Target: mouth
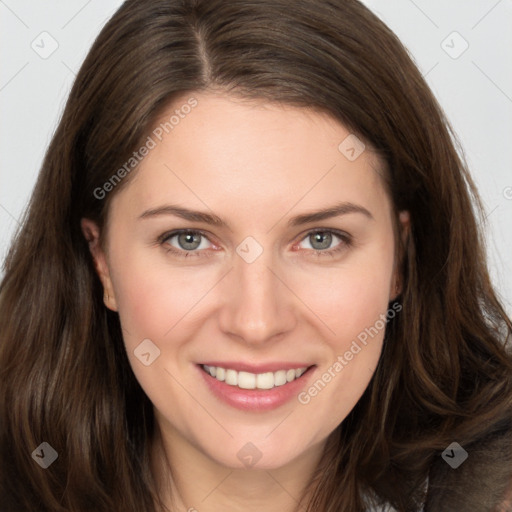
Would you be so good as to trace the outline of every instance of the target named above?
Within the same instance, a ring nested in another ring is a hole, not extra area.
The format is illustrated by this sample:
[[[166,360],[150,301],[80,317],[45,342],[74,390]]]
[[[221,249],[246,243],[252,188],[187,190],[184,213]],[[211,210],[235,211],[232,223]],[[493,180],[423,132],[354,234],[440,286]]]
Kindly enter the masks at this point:
[[[298,379],[313,366],[304,366],[293,368],[262,372],[237,371],[236,369],[219,366],[200,364],[201,368],[208,374],[219,381],[231,386],[237,387],[241,389],[251,390],[255,389],[266,390],[285,385]]]
[[[251,411],[267,411],[281,406],[296,397],[307,384],[315,370],[316,366],[302,363],[276,363],[258,367],[240,363],[231,363],[209,362],[209,364],[200,364],[196,365],[209,391],[218,399],[224,403],[236,408]]]

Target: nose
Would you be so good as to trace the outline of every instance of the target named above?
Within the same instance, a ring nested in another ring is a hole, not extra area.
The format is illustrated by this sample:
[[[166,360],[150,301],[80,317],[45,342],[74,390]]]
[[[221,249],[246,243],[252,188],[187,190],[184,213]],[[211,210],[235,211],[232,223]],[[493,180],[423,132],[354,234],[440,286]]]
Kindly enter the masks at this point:
[[[220,328],[225,334],[251,345],[256,346],[264,344],[293,329],[296,324],[296,319],[293,300],[294,294],[287,286],[282,272],[272,264],[271,251],[264,251],[255,261],[249,263],[235,255],[234,266],[224,282],[223,294],[227,298],[223,305],[219,318]]]

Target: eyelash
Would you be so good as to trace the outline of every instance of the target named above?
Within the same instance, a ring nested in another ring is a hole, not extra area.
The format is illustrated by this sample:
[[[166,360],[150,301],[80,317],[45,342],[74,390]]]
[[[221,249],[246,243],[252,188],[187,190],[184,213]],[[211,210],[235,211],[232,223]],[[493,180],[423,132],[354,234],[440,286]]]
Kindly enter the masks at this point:
[[[167,253],[171,253],[178,257],[184,258],[191,257],[210,257],[212,253],[200,254],[205,251],[191,250],[187,251],[183,250],[179,250],[169,245],[168,241],[174,237],[183,233],[192,234],[198,234],[209,240],[208,235],[200,230],[185,229],[181,229],[165,233],[158,237],[157,243],[162,246],[166,245],[165,249]],[[304,237],[300,239],[300,243],[308,237],[317,233],[327,234],[326,233],[332,234],[341,239],[341,243],[337,245],[334,249],[318,250],[308,250],[313,252],[314,257],[334,257],[343,250],[352,246],[353,242],[352,237],[346,233],[335,230],[317,228],[306,233]]]

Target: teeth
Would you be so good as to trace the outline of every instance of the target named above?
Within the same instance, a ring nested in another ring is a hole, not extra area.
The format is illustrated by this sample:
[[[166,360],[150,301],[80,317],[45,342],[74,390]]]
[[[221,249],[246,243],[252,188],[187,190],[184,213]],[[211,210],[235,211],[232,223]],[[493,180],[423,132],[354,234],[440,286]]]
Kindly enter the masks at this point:
[[[275,387],[281,386],[298,378],[304,374],[308,367],[286,370],[281,370],[274,372],[268,372],[257,374],[243,371],[237,372],[236,370],[204,365],[202,365],[203,369],[213,377],[220,381],[225,381],[226,385],[237,386],[242,389],[260,389],[264,390],[271,389]]]
[[[255,389],[256,385],[256,375],[251,373],[241,371],[241,372],[238,373],[238,387],[239,387],[243,389]]]
[[[274,373],[274,385],[276,386],[280,386],[286,384],[287,381],[286,376],[286,372],[285,370],[281,370]]]
[[[237,386],[238,384],[238,372],[235,372],[237,371],[231,369],[227,369],[226,371],[225,380],[226,384]]]
[[[217,366],[216,376],[217,380],[222,381],[226,380],[225,379],[226,372],[224,368],[218,367]]]
[[[270,389],[274,387],[274,374],[271,372],[267,372],[262,374],[258,374],[256,377],[256,384],[258,389]]]

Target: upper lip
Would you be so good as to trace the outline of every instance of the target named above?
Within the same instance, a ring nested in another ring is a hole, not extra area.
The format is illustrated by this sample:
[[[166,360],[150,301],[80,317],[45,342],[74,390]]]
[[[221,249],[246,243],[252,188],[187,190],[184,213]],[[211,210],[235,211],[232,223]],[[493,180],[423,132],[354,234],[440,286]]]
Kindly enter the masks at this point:
[[[301,362],[270,362],[262,364],[252,364],[244,362],[230,361],[209,361],[200,363],[202,365],[221,367],[227,369],[232,369],[236,371],[243,371],[256,374],[270,372],[275,372],[281,370],[285,370],[301,368],[309,368],[312,364]]]

